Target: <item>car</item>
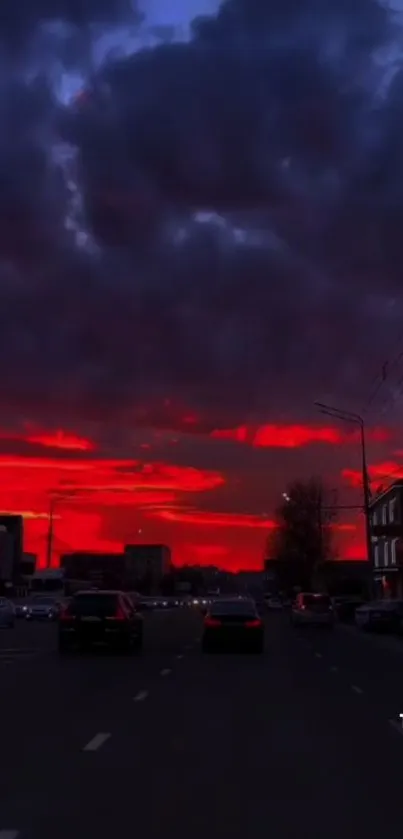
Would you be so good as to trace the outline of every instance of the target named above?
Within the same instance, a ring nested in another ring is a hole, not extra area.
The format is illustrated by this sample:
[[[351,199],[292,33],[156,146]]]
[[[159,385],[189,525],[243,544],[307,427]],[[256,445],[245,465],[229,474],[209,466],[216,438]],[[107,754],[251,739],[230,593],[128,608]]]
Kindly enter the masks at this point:
[[[333,628],[335,620],[335,616],[331,600],[328,594],[313,592],[300,592],[297,597],[292,607],[291,616],[291,624],[294,626],[322,626],[329,629]]]
[[[47,622],[56,620],[58,616],[60,608],[59,602],[52,595],[37,594],[27,603],[27,607],[25,611],[25,617],[27,621],[38,620],[43,620]]]
[[[96,646],[101,646],[123,652],[139,652],[143,645],[143,616],[135,607],[130,597],[123,592],[116,590],[83,590],[75,594],[62,610],[59,617],[58,649],[60,653]]]
[[[277,611],[283,609],[283,603],[280,597],[270,595],[265,597],[265,602],[266,608],[270,611]]]
[[[403,602],[400,600],[385,600],[371,601],[355,609],[355,622],[356,626],[366,631],[371,631],[402,634],[403,628]]]
[[[14,628],[15,616],[15,610],[14,605],[11,601],[4,597],[0,597],[0,626],[10,628]]]
[[[259,615],[254,601],[250,599],[218,600],[210,605],[204,620],[204,624],[202,640],[202,648],[204,652],[211,652],[217,649],[243,649],[261,654],[264,650],[264,623]]]
[[[28,607],[28,602],[26,601],[19,601],[21,602],[14,603],[15,613],[15,617],[19,619],[20,618],[25,618],[26,616],[27,611]]]
[[[336,596],[332,598],[332,604],[338,619],[340,621],[344,623],[353,623],[355,619],[355,613],[357,609],[365,605],[362,597],[355,596]]]

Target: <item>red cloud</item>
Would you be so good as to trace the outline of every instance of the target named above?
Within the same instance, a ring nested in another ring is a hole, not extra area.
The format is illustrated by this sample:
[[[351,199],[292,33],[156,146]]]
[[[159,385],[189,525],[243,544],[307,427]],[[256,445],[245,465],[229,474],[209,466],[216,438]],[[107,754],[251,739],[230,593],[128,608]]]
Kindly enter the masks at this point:
[[[256,528],[268,530],[277,527],[275,522],[261,516],[244,514],[212,512],[206,512],[199,510],[163,509],[152,513],[153,516],[172,522],[180,522],[205,526],[214,526],[231,528],[235,527],[242,528]]]
[[[218,472],[166,463],[152,463],[124,459],[54,458],[0,456],[0,510],[6,513],[22,514],[25,519],[25,549],[37,552],[43,561],[45,547],[50,496],[56,493],[55,554],[69,550],[85,549],[102,550],[121,550],[125,535],[120,542],[109,538],[109,532],[114,536],[124,532],[128,540],[135,538],[146,511],[177,503],[182,494],[205,492],[225,484],[225,478]],[[147,539],[157,539],[155,527],[147,526]]]
[[[89,440],[76,435],[67,433],[61,430],[53,432],[39,432],[35,434],[31,434],[24,437],[25,442],[40,445],[46,448],[54,448],[75,451],[95,451],[95,444]]]
[[[368,468],[369,476],[371,483],[383,483],[384,481],[397,480],[403,478],[403,466],[398,464],[395,462],[386,461],[379,464],[371,465]],[[351,486],[358,487],[362,486],[362,472],[359,470],[343,469],[341,475]]]
[[[269,530],[276,529],[278,525],[275,520],[268,519],[267,517],[249,514],[226,513],[209,511],[207,512],[195,509],[181,509],[163,509],[155,511],[150,515],[158,517],[166,521],[179,522],[204,526],[214,526],[232,528],[248,528]],[[336,523],[330,527],[339,532],[352,531],[356,529],[354,524],[342,524]]]
[[[164,463],[145,463],[134,460],[106,459],[68,459],[5,456],[0,456],[0,475],[7,490],[26,488],[51,491],[57,489],[61,491],[78,490],[135,491],[144,489],[163,490],[175,490],[183,492],[197,492],[210,490],[223,485],[225,481],[224,477],[218,472]]]
[[[252,428],[244,425],[236,428],[213,430],[210,435],[213,439],[230,440],[241,443],[245,443],[258,448],[264,447],[283,448],[297,448],[314,443],[324,443],[332,445],[338,445],[357,442],[360,434],[356,431],[345,431],[337,427],[327,426],[323,427],[315,426],[291,425],[281,426],[272,424],[268,424],[256,428]],[[390,432],[385,429],[375,428],[367,432],[367,438],[377,442],[383,442],[390,439]]]
[[[46,431],[32,430],[27,427],[23,433],[13,432],[2,429],[0,429],[0,440],[4,440],[28,443],[46,448],[50,448],[73,451],[89,452],[95,450],[95,444],[91,441],[78,435],[60,430],[52,431]]]

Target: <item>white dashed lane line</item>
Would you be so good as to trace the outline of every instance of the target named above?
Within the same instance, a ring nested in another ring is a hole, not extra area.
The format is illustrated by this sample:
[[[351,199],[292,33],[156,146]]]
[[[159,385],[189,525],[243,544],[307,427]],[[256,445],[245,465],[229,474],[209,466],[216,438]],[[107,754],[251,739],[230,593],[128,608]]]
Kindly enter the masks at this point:
[[[168,676],[172,671],[171,669],[167,668],[164,669],[160,671],[160,673],[161,676]]]
[[[362,694],[363,692],[363,690],[359,687],[355,685],[352,685],[351,687],[354,692],[358,694]]]
[[[331,672],[338,672],[338,667],[336,666],[331,666],[331,669],[330,667]]]
[[[93,737],[87,744],[83,749],[83,751],[90,752],[94,752],[101,748],[107,740],[111,737],[111,733],[99,733]]]
[[[322,658],[324,656],[321,653],[317,652],[315,652],[315,656],[318,658]]]
[[[143,701],[147,698],[148,694],[148,692],[147,690],[143,690],[139,692],[138,692],[134,699],[135,702],[139,702]]]
[[[184,655],[183,654],[179,654],[175,657],[179,660],[183,659]]]
[[[0,839],[16,839],[19,835],[19,831],[17,830],[9,829],[5,829],[1,830],[0,828]]]

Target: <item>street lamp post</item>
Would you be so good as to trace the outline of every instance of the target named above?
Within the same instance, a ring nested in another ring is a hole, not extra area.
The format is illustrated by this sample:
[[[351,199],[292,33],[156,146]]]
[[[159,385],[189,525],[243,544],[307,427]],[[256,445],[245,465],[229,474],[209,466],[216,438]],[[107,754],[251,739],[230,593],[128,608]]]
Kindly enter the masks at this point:
[[[53,551],[54,533],[54,528],[55,510],[57,502],[68,499],[76,494],[77,490],[74,489],[67,493],[63,493],[62,491],[54,490],[50,491],[49,510],[49,522],[47,535],[46,554],[46,568],[51,569]]]
[[[354,424],[358,426],[360,430],[360,439],[361,453],[363,494],[366,537],[367,559],[370,565],[371,583],[372,590],[372,549],[371,532],[370,509],[370,502],[371,496],[367,465],[365,431],[365,426],[363,418],[358,414],[342,410],[319,402],[315,402],[316,407],[324,414],[342,421]]]
[[[47,569],[51,568],[52,552],[53,548],[54,526],[54,521],[55,497],[52,492],[50,496],[49,509],[49,520],[47,538],[46,563],[46,567]]]

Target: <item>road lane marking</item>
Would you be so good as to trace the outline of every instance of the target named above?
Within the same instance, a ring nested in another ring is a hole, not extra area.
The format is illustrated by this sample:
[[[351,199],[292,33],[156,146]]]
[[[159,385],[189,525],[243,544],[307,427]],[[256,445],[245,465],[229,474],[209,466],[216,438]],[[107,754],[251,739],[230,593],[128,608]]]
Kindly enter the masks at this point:
[[[111,733],[99,733],[93,737],[87,744],[83,749],[83,751],[88,751],[92,752],[96,751],[111,737]]]
[[[160,673],[161,676],[165,676],[169,675],[172,671],[171,669],[167,668],[164,669],[160,671]]]
[[[396,720],[390,718],[389,723],[400,735],[403,735],[403,726],[401,722],[397,722]],[[1,839],[1,835],[0,838]]]
[[[333,672],[338,672],[338,668],[337,666],[333,666],[329,669]]]
[[[362,694],[363,692],[363,690],[359,687],[355,685],[352,685],[351,687],[353,691],[357,693],[358,694]]]
[[[17,839],[19,832],[18,830],[13,830],[9,829],[1,830],[0,828],[0,839]]]
[[[315,656],[318,658],[322,658],[324,656],[321,653],[317,652],[315,652]]]
[[[179,654],[175,657],[180,660],[181,658],[182,660],[184,656],[183,654]]]
[[[142,690],[134,697],[134,701],[137,702],[143,701],[147,698],[148,694],[148,691],[146,690]]]

